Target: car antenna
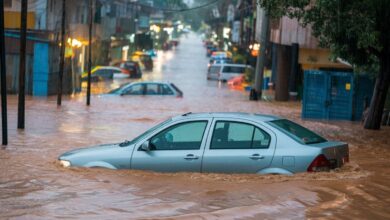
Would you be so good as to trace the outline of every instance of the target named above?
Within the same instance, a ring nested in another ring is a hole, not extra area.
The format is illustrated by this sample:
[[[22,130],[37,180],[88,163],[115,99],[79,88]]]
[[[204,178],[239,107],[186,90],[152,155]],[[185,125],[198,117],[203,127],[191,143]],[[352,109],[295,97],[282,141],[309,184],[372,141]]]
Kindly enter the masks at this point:
[[[182,115],[183,116],[187,116],[191,114],[192,114],[192,112],[188,112]]]

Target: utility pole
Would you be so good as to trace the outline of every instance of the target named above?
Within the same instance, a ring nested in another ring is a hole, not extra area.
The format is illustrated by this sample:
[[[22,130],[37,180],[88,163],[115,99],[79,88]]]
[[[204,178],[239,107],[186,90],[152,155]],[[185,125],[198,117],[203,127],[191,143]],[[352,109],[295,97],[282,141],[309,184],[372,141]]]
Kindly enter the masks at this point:
[[[90,7],[89,16],[89,35],[88,60],[88,68],[87,87],[87,100],[86,105],[88,106],[90,105],[91,87],[91,77],[92,59],[92,33],[93,15],[93,0],[89,0],[89,9]]]
[[[62,96],[63,78],[64,69],[65,51],[65,46],[66,48],[65,41],[65,29],[66,11],[66,7],[65,0],[62,0],[62,14],[61,33],[61,42],[60,55],[59,74],[57,96],[57,106],[61,106],[62,100]]]
[[[20,55],[19,72],[19,87],[18,108],[18,129],[24,129],[25,127],[25,83],[26,61],[26,45],[27,37],[26,39],[27,31],[27,9],[28,4],[27,0],[21,0],[21,17],[20,38]]]
[[[250,93],[250,100],[261,100],[262,94],[262,88],[264,72],[265,63],[266,55],[266,49],[268,44],[269,38],[269,17],[266,10],[260,8],[260,6],[257,6],[257,10],[263,10],[262,17],[261,33],[260,42],[260,52],[258,53],[255,72],[255,84]]]
[[[1,73],[0,77],[1,83],[1,98],[2,120],[2,145],[7,145],[8,143],[8,136],[7,109],[6,78],[6,70],[5,47],[4,26],[4,1],[0,0],[0,69]]]

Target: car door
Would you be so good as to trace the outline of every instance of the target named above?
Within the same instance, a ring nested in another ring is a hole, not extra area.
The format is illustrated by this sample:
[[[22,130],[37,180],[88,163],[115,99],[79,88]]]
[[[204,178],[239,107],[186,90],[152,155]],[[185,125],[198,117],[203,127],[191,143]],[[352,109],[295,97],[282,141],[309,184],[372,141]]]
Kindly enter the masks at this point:
[[[146,85],[146,93],[144,94],[149,95],[161,95],[161,89],[160,84],[156,83],[149,83],[147,84]]]
[[[137,144],[131,160],[131,169],[148,170],[167,172],[176,172],[180,171],[191,172],[200,172],[201,168],[202,155],[204,151],[204,148],[211,121],[210,119],[198,118],[200,119],[176,122],[161,129],[138,143]],[[149,141],[151,149],[150,151],[143,151],[140,147],[145,141]]]
[[[96,71],[96,75],[104,79],[111,79],[113,78],[113,74],[112,70],[106,69],[101,69]]]
[[[273,132],[257,123],[245,120],[234,120],[227,118],[218,118],[213,121],[211,128],[213,132],[210,132],[203,157],[202,172],[214,172],[237,173],[256,173],[260,170],[269,166],[270,165],[274,154],[276,142],[276,137]]]
[[[162,95],[175,95],[174,91],[166,84],[160,84],[161,88]]]
[[[121,95],[144,95],[145,93],[145,85],[142,83],[136,83],[138,84],[133,84],[129,86],[125,89],[124,90]]]

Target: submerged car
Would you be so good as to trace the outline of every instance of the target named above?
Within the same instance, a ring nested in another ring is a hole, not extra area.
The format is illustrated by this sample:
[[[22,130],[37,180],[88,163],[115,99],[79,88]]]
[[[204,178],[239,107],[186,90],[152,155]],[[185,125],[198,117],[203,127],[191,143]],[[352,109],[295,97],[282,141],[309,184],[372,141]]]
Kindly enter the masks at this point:
[[[112,66],[95,66],[91,71],[91,81],[96,81],[111,80],[114,78],[129,78],[130,76],[129,72],[124,69]],[[86,72],[84,72],[81,77],[82,81],[87,81],[88,77],[88,73]]]
[[[117,63],[114,65],[122,69],[127,70],[127,71],[129,74],[130,78],[142,78],[142,72],[139,63],[135,61],[122,61]]]
[[[59,157],[60,163],[66,167],[72,166],[79,167],[97,167],[113,169],[127,169],[148,170],[164,172],[211,172],[234,173],[281,174],[290,174],[301,172],[327,171],[334,168],[340,167],[349,160],[349,151],[347,143],[329,141],[315,133],[291,121],[276,116],[242,113],[187,113],[180,116],[170,118],[145,132],[131,141],[115,144],[108,144],[82,149],[75,150],[65,153]]]
[[[144,82],[138,82],[128,83],[124,84],[118,88],[111,91],[107,94],[119,95],[123,96],[128,95],[156,95],[171,96],[182,97],[183,93],[175,84],[167,82],[142,81]]]
[[[207,79],[211,79],[218,80],[224,82],[226,82],[231,79],[235,77],[244,75],[246,71],[253,71],[253,68],[249,65],[241,64],[237,64],[223,63],[221,64],[215,64],[211,65],[208,71],[207,75]]]
[[[137,51],[133,53],[131,57],[131,60],[139,63],[143,69],[144,67],[144,69],[149,71],[153,70],[153,66],[154,66],[152,58],[148,53],[140,51]]]

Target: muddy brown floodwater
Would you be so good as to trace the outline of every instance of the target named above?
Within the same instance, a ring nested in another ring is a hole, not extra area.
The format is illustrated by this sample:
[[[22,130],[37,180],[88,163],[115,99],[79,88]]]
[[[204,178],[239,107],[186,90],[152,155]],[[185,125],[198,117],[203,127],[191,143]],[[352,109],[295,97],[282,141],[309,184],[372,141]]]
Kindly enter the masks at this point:
[[[302,219],[309,218],[332,219],[390,219],[390,171],[389,167],[390,149],[390,128],[384,128],[379,131],[367,131],[357,122],[304,121],[300,119],[300,103],[250,102],[246,93],[227,89],[224,85],[206,80],[206,68],[207,60],[200,40],[195,34],[182,38],[179,47],[172,51],[160,53],[155,62],[155,71],[144,73],[144,80],[170,80],[185,92],[183,98],[93,96],[91,107],[85,107],[85,97],[81,95],[66,97],[61,108],[56,107],[55,98],[28,98],[26,105],[26,128],[23,132],[16,129],[17,97],[9,96],[9,145],[0,151],[0,219],[51,219],[55,218],[88,219]],[[57,156],[66,151],[77,148],[104,143],[112,143],[133,138],[153,125],[169,117],[189,111],[194,112],[225,111],[239,111],[281,115],[301,123],[328,138],[348,142],[350,147],[350,163],[340,169],[326,173],[304,173],[291,176],[263,175],[180,173],[158,173],[138,171],[72,168],[67,170],[56,163]],[[108,84],[95,84],[93,91],[100,94],[124,82],[115,81]]]

